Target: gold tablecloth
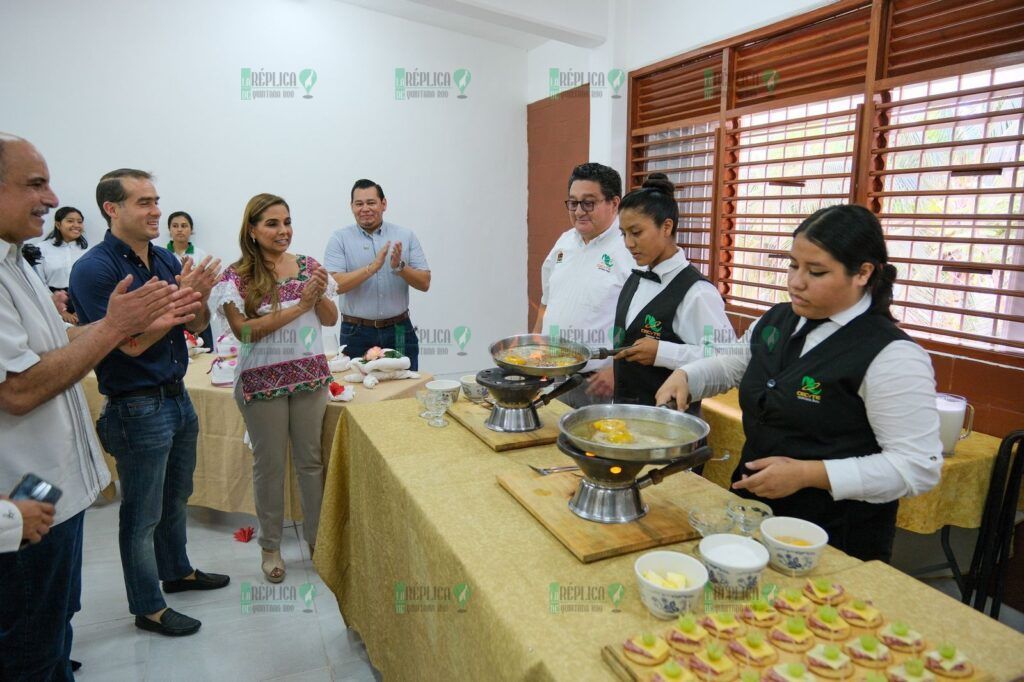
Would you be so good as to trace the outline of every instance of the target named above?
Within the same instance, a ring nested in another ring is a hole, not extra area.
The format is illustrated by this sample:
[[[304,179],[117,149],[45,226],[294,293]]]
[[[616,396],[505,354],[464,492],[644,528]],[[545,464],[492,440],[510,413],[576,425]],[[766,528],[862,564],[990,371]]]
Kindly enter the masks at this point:
[[[897,524],[902,529],[924,534],[934,533],[947,524],[972,529],[980,526],[991,473],[1001,440],[992,436],[975,432],[958,444],[953,456],[944,458],[941,481],[934,489],[920,496],[900,499]],[[732,456],[728,461],[706,463],[703,475],[709,480],[727,489],[738,462],[745,440],[738,401],[738,391],[734,389],[725,394],[701,401],[703,417],[710,425],[709,443],[717,456],[728,450]]]
[[[345,622],[361,634],[373,662],[386,679],[449,680],[519,679],[614,680],[600,656],[600,646],[659,624],[639,601],[633,569],[636,553],[583,565],[495,481],[498,474],[536,465],[568,464],[554,445],[495,453],[454,421],[445,429],[434,429],[416,417],[416,402],[399,400],[348,409],[340,422],[329,469],[315,561],[319,574],[337,596]],[[661,485],[695,504],[724,503],[733,495],[691,473],[668,476]],[[608,598],[582,604],[600,609],[581,614],[560,601],[560,613],[551,613],[551,584],[594,595],[619,582],[625,590],[617,611]],[[853,568],[862,563],[829,547],[818,572],[823,575]],[[768,570],[764,579],[783,586],[801,582]],[[464,613],[458,610],[454,597],[464,583],[470,590]],[[692,552],[696,541],[668,546]],[[405,586],[404,614],[395,595]],[[427,597],[417,602],[408,595]]]
[[[243,442],[245,424],[234,400],[232,388],[212,386],[208,372],[213,360],[209,353],[192,358],[184,380],[199,420],[200,430],[197,446],[197,461],[193,480],[194,488],[189,504],[223,511],[255,514],[252,485],[252,452]],[[351,402],[329,402],[324,418],[321,445],[325,458],[329,456],[338,422],[344,406],[370,403],[411,396],[433,378],[431,374],[421,373],[420,378],[382,382],[371,390],[355,383],[355,396]],[[290,463],[287,468],[287,484],[285,494],[285,517],[299,522],[302,518],[298,488],[293,468]],[[97,419],[104,403],[94,372],[82,380],[93,421]],[[114,459],[104,452],[113,480],[118,480]],[[334,376],[338,381],[343,374]]]

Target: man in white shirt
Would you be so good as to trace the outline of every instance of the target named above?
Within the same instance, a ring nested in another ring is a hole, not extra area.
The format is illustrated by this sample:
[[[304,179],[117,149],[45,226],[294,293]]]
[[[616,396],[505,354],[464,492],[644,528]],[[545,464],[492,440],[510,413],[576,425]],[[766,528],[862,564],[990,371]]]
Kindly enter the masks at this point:
[[[88,408],[79,380],[112,350],[133,335],[193,318],[199,306],[197,293],[153,281],[127,295],[128,279],[120,282],[110,298],[107,316],[93,324],[66,330],[48,291],[20,254],[23,242],[41,234],[45,214],[58,204],[44,159],[29,142],[0,132],[0,434],[0,490],[11,491],[26,473],[33,473],[64,492],[55,508],[0,502],[0,536],[3,540],[0,564],[0,680],[70,679],[71,618],[79,608],[83,512],[111,480],[95,437]],[[11,536],[37,541],[17,552]],[[50,526],[42,513],[48,508],[53,515]]]
[[[572,227],[561,235],[542,265],[542,298],[533,332],[581,343],[595,349],[603,347],[610,349],[616,345],[616,335],[613,330],[616,305],[622,286],[631,273],[634,262],[618,229],[618,208],[622,191],[621,178],[615,169],[596,163],[585,163],[574,168],[569,180],[567,206]],[[562,396],[561,400],[575,407],[601,402],[611,402],[614,386],[614,375],[611,359],[589,361],[582,372],[588,377],[587,384]]]

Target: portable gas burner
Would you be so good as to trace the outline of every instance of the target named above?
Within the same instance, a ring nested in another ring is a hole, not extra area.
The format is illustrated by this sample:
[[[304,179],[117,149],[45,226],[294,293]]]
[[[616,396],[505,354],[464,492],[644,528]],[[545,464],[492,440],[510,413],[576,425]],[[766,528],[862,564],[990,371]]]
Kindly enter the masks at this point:
[[[574,375],[546,395],[540,395],[543,390],[550,387],[555,383],[553,378],[527,375],[495,367],[478,372],[476,379],[479,384],[487,388],[494,405],[485,423],[489,429],[500,432],[525,432],[539,429],[541,424],[536,407],[549,403],[554,397],[579,385],[582,381],[581,375]]]
[[[711,459],[713,450],[707,446],[697,447],[711,429],[705,421],[691,415],[666,408],[635,405],[589,405],[564,415],[559,422],[560,434],[557,443],[560,450],[576,462],[584,476],[568,505],[572,512],[584,519],[604,523],[623,523],[642,518],[649,510],[641,498],[640,489],[661,482],[666,476],[695,467]],[[663,436],[658,445],[614,444],[590,440],[591,424],[601,420],[619,420],[631,425],[654,424]],[[637,478],[643,468],[653,464],[666,464]]]

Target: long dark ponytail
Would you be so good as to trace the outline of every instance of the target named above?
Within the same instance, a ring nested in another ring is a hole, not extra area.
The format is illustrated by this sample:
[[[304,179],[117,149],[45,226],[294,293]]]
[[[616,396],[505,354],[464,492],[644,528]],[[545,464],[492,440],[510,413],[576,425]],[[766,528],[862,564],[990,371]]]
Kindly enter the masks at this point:
[[[863,263],[873,264],[873,271],[867,283],[867,289],[872,297],[871,313],[885,316],[896,321],[889,309],[893,299],[893,288],[897,275],[896,268],[888,262],[888,254],[881,225],[876,216],[861,205],[838,205],[820,209],[802,221],[793,233],[793,237],[802,234],[811,242],[823,249],[843,265],[848,275],[858,274]]]

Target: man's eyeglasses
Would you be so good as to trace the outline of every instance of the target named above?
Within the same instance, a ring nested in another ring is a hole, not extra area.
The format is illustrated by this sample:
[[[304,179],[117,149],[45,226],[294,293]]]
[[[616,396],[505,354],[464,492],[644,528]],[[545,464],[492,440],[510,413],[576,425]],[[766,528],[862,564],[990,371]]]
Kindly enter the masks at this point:
[[[588,213],[593,211],[598,203],[606,202],[606,198],[599,201],[593,200],[575,201],[577,200],[567,200],[563,203],[570,212],[574,212],[578,207],[582,207],[583,211]]]

